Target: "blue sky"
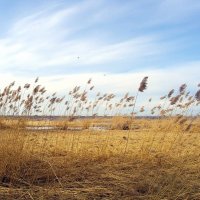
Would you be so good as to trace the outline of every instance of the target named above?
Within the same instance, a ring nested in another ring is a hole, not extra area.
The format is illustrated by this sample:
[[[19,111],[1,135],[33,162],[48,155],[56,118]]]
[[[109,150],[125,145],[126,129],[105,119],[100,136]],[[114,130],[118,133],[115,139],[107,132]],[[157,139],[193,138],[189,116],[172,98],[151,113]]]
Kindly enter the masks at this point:
[[[90,76],[95,77],[96,84],[103,88],[102,83],[113,85],[114,84],[118,85],[118,90],[123,91],[131,89],[132,85],[135,80],[141,80],[143,75],[150,75],[152,84],[152,93],[161,92],[162,85],[167,89],[176,87],[185,82],[194,90],[199,80],[200,66],[200,0],[128,0],[124,1],[118,0],[87,0],[83,1],[77,0],[0,0],[0,77],[3,82],[7,82],[12,79],[16,79],[20,81],[33,78],[39,76],[48,83],[50,88],[55,88],[55,83],[57,80],[57,87],[63,88],[63,79],[72,77],[71,83],[75,84],[87,80]],[[109,78],[101,76],[105,73]],[[174,80],[168,81],[173,76]]]

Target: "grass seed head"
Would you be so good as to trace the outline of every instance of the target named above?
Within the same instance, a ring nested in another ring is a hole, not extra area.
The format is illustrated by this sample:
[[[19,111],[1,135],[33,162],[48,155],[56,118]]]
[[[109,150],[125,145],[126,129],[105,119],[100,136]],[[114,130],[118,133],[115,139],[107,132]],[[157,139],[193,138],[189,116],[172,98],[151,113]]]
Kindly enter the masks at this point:
[[[143,92],[147,87],[147,83],[148,77],[144,77],[140,84],[140,86],[138,90],[138,91]]]

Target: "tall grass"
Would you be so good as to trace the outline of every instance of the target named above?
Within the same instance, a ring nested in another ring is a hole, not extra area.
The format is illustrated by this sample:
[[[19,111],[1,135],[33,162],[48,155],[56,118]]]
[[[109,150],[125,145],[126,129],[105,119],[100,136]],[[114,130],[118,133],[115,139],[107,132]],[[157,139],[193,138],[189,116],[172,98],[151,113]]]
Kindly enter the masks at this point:
[[[200,137],[199,133],[200,127],[199,115],[200,95],[199,89],[192,96],[187,90],[187,85],[183,84],[178,88],[177,92],[173,89],[159,99],[162,102],[150,109],[151,116],[157,119],[137,118],[137,114],[146,112],[146,106],[137,107],[138,95],[147,88],[147,77],[145,77],[140,84],[135,97],[126,93],[120,98],[112,93],[102,94],[98,92],[94,98],[88,98],[94,89],[90,78],[85,86],[76,86],[64,96],[60,96],[56,93],[49,94],[45,87],[41,86],[38,77],[32,85],[28,83],[23,86],[16,86],[14,81],[0,92],[0,140],[0,188],[10,188],[6,199],[21,198],[37,199],[42,195],[47,199],[56,194],[58,199],[124,199],[128,198],[143,199],[196,199],[200,198],[197,188],[200,188],[199,181],[199,173]],[[59,115],[59,117],[51,120],[50,116]],[[41,118],[33,117],[36,115],[43,117]],[[33,192],[37,188],[39,192]],[[46,129],[40,131],[41,127]],[[51,193],[46,193],[47,189]],[[19,186],[20,191],[16,190]],[[152,99],[147,102],[152,102]]]

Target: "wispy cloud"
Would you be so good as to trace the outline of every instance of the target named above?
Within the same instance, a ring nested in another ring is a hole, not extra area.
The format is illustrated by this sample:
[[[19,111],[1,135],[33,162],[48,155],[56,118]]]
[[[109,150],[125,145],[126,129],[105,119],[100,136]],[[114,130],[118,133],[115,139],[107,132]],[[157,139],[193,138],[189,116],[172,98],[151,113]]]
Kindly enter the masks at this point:
[[[49,92],[53,92],[57,91],[61,93],[71,89],[75,86],[80,85],[85,85],[88,79],[92,77],[92,82],[95,86],[95,91],[108,92],[113,92],[120,95],[126,92],[130,92],[134,95],[137,91],[137,89],[141,80],[144,76],[149,76],[148,86],[148,90],[143,95],[164,95],[168,91],[172,89],[178,89],[181,84],[186,83],[190,89],[190,90],[195,91],[199,82],[199,69],[200,61],[198,62],[191,62],[182,64],[175,66],[169,66],[165,69],[151,69],[143,71],[138,72],[126,73],[118,73],[118,74],[102,72],[88,73],[79,73],[58,75],[44,76],[40,76],[40,83],[46,86]],[[0,78],[2,82],[2,87],[6,85],[15,80],[17,84],[24,84],[28,81],[29,83],[34,82],[35,78],[34,76],[29,80],[27,80],[27,77],[21,76],[16,77],[10,73],[6,73],[4,74],[0,74]]]
[[[105,35],[107,31],[106,29],[101,33],[91,31],[96,28],[95,23],[105,20],[109,16],[103,15],[106,13],[117,17],[116,13],[121,13],[126,11],[130,11],[130,5],[134,10],[145,3],[137,4],[125,3],[125,4],[120,11],[121,4],[117,3],[116,5],[112,3],[114,9],[107,11],[110,6],[106,6],[105,1],[86,1],[69,6],[60,7],[63,4],[53,7],[51,6],[18,20],[13,24],[11,24],[6,36],[0,38],[0,70],[10,70],[14,68],[18,71],[39,71],[40,69],[61,68],[65,67],[65,71],[68,68],[76,70],[76,68],[84,67],[91,68],[96,65],[113,65],[113,70],[111,66],[109,71],[113,71],[115,66],[119,61],[131,63],[133,67],[136,64],[140,63],[140,60],[149,59],[153,59],[179,47],[175,41],[171,44],[166,41],[162,40],[162,35],[154,34],[141,33],[140,36],[136,35],[119,39],[111,37],[115,37],[115,33],[106,37]],[[89,31],[84,29],[88,27],[92,29]],[[101,71],[101,67],[96,69]],[[153,5],[156,1],[152,1]]]

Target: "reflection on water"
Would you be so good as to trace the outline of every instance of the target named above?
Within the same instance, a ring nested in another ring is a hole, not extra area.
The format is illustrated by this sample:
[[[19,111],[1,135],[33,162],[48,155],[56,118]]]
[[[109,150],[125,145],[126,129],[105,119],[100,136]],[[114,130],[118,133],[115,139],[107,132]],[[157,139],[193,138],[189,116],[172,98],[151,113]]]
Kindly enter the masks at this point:
[[[66,129],[61,128],[63,127],[48,126],[27,126],[26,129],[29,130],[67,130],[74,131],[78,131],[85,130],[81,127],[69,127]],[[89,130],[93,130],[98,131],[108,130],[108,128],[106,127],[97,126],[95,127],[89,127]]]

